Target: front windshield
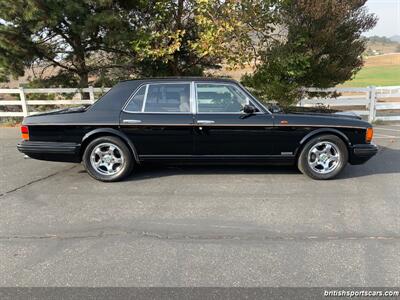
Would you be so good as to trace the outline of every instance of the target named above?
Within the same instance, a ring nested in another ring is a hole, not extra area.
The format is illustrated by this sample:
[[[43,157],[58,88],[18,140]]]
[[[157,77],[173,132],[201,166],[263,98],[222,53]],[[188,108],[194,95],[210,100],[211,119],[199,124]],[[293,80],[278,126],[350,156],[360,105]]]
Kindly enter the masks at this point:
[[[264,108],[262,109],[268,112],[271,113],[271,111],[265,103],[263,103],[258,99],[250,92],[248,88],[239,83],[239,85],[246,94],[246,96],[250,98],[252,101],[256,103],[256,105],[260,108]]]

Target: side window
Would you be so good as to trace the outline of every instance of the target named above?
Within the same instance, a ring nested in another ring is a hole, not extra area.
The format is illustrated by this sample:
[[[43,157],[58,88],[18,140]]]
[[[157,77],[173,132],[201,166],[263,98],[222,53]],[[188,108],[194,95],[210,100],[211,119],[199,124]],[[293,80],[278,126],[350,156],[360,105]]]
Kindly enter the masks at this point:
[[[142,109],[142,107],[145,95],[146,89],[146,85],[145,85],[140,88],[128,104],[125,109],[125,110],[135,112],[140,112]]]
[[[149,84],[148,89],[147,96],[145,101],[145,105],[144,112],[190,112],[190,84]]]
[[[241,112],[243,110],[243,106],[249,103],[249,99],[244,93],[234,86],[230,85],[198,83],[196,84],[197,102],[197,109],[199,113],[216,113],[220,112],[233,113]]]

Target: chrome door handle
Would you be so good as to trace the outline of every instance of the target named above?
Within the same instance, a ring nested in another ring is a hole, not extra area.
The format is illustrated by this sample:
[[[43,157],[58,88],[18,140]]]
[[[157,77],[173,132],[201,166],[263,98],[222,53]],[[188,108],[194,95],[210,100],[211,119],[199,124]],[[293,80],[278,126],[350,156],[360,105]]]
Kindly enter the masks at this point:
[[[140,123],[143,121],[139,120],[134,120],[130,119],[132,120],[123,120],[123,123],[134,124]]]
[[[214,124],[215,122],[216,121],[208,120],[197,120],[197,123],[200,124]]]

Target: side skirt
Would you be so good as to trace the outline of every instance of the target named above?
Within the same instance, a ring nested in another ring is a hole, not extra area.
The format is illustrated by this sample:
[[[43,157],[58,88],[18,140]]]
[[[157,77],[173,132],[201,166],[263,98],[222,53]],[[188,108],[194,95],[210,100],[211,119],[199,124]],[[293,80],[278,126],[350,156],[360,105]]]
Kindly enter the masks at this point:
[[[176,164],[185,163],[216,164],[264,164],[290,165],[295,163],[295,155],[139,155],[139,160],[142,162],[149,162],[172,163]]]

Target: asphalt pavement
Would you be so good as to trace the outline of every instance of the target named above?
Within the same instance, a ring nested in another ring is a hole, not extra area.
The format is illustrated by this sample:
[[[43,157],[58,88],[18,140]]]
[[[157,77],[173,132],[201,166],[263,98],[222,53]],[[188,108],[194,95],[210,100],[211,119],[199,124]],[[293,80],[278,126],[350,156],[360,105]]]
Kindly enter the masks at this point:
[[[379,153],[366,164],[359,166],[348,166],[336,180],[316,181],[309,179],[292,167],[238,166],[145,166],[138,169],[126,181],[115,183],[101,183],[90,178],[81,165],[38,161],[24,158],[15,148],[20,136],[17,128],[0,128],[0,286],[400,286],[400,125],[376,125],[374,142],[380,146]]]

